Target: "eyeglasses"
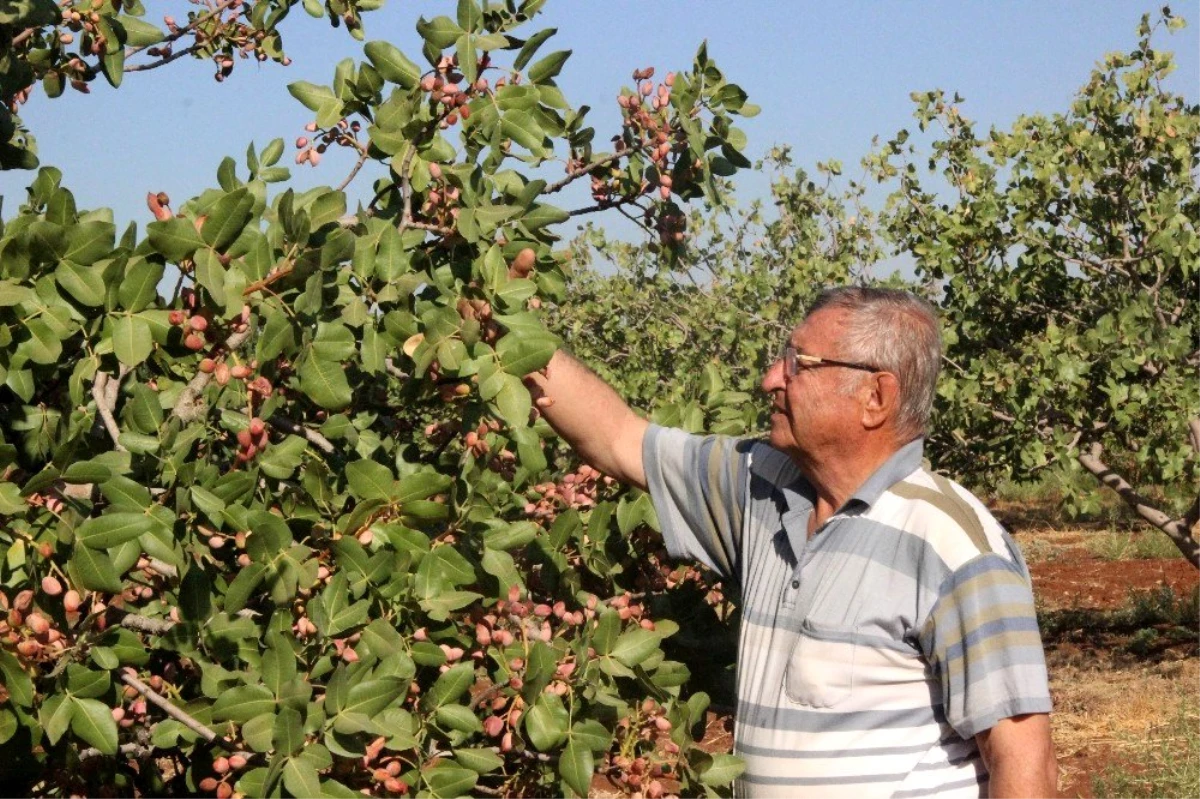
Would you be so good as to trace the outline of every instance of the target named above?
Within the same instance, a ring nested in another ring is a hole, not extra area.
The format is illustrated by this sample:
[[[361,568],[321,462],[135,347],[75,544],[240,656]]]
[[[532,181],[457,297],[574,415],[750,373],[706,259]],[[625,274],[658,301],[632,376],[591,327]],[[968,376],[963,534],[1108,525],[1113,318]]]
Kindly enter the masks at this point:
[[[801,353],[789,344],[785,346],[781,359],[784,365],[784,373],[787,378],[793,378],[803,369],[810,369],[825,366],[836,366],[876,373],[884,370],[868,365],[825,358]]]

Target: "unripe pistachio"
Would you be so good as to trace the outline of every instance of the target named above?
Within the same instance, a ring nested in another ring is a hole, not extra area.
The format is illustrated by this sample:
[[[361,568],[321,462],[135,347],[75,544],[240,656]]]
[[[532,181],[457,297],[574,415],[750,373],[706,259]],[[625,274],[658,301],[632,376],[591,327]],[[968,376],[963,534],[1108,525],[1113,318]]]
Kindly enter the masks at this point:
[[[309,142],[308,138],[301,136],[296,139],[295,144],[296,149],[302,149],[308,146]]]
[[[219,386],[223,386],[227,385],[230,379],[230,369],[228,365],[224,363],[219,363],[214,370],[214,377]]]
[[[236,379],[244,379],[250,375],[252,371],[249,367],[243,364],[238,364],[231,367],[231,376]]]
[[[169,323],[173,326],[178,326],[182,325],[186,317],[183,311],[179,310],[172,310],[169,314]]]
[[[61,583],[54,576],[48,575],[41,580],[42,591],[50,596],[58,596],[63,590]]]
[[[203,358],[198,367],[200,372],[208,374],[213,373],[217,366],[216,362],[211,358]]]
[[[36,634],[40,635],[46,633],[51,627],[50,622],[38,613],[34,612],[27,616],[25,621],[30,630]]]
[[[184,340],[184,346],[193,351],[198,351],[204,348],[205,344],[205,341],[203,337],[195,333],[191,333],[186,336]]]
[[[63,600],[64,610],[69,613],[74,613],[78,611],[82,603],[82,599],[78,592],[72,589],[67,591],[64,595]]]

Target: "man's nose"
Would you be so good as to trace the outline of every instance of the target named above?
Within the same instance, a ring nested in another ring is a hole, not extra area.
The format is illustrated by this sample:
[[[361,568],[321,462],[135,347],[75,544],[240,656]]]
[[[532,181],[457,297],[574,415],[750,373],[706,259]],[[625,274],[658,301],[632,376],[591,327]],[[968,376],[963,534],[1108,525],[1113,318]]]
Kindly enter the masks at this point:
[[[784,389],[785,385],[783,365],[782,359],[777,359],[770,364],[765,372],[761,382],[761,388],[765,393],[770,394]]]

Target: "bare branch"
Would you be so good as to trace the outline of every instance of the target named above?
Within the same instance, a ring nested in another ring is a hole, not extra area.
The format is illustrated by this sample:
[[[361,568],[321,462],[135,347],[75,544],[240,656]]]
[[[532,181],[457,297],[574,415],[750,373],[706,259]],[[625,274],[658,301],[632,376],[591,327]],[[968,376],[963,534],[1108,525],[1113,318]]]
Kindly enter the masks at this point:
[[[118,621],[119,626],[138,632],[142,632],[154,635],[163,635],[170,631],[176,624],[172,621],[164,619],[155,619],[135,614],[126,614]]]
[[[92,395],[96,402],[97,410],[110,437],[116,451],[123,452],[127,449],[119,441],[120,431],[108,402],[108,393],[106,389],[110,379],[108,373],[99,370],[95,376],[92,388]]]
[[[128,758],[143,759],[152,756],[156,750],[152,747],[133,743],[119,745],[118,754],[126,756]],[[95,747],[90,747],[79,752],[79,759],[83,761],[107,755]]]
[[[130,669],[121,673],[121,680],[144,696],[147,700],[161,709],[169,716],[180,722],[209,742],[216,744],[230,751],[237,751],[237,747],[227,739],[218,735],[209,728],[156,692],[136,677]]]
[[[1168,535],[1183,555],[1195,568],[1200,569],[1200,543],[1193,537],[1185,519],[1172,520],[1169,516],[1140,495],[1125,479],[1107,466],[1100,458],[1102,447],[1098,444],[1093,444],[1089,452],[1079,454],[1078,459],[1080,464],[1102,482],[1117,493],[1138,515]]]
[[[319,433],[293,421],[279,414],[274,414],[266,420],[273,426],[292,434],[301,436],[328,454],[333,454],[336,450],[335,446],[326,438]]]
[[[357,175],[368,159],[367,149],[359,147],[359,156],[353,168],[347,176],[334,191],[343,191],[353,180]]]

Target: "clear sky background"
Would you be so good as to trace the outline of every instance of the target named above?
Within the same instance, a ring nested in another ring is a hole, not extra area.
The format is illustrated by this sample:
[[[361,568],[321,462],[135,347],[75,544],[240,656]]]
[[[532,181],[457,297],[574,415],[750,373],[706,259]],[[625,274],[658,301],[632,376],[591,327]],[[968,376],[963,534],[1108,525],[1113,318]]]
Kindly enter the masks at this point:
[[[776,0],[553,0],[528,29],[559,28],[541,52],[570,48],[574,53],[557,81],[573,105],[589,104],[601,144],[619,128],[616,94],[635,68],[654,65],[659,73],[688,67],[701,40],[730,81],[741,84],[764,110],[758,117],[738,123],[749,137],[748,154],[753,161],[777,143],[791,145],[796,166],[810,168],[816,161],[839,158],[852,176],[876,133],[884,137],[913,124],[910,92],[939,88],[964,95],[963,114],[981,124],[1007,126],[1022,113],[1063,111],[1105,52],[1134,48],[1138,18],[1162,5],[1150,2],[880,2]],[[113,207],[119,223],[151,221],[143,200],[147,191],[166,191],[178,203],[216,184],[215,171],[223,155],[234,155],[244,176],[245,147],[284,137],[295,188],[340,184],[353,160],[330,152],[319,168],[294,166],[292,143],[312,115],[286,92],[287,83],[298,80],[328,84],[339,58],[365,60],[359,43],[324,21],[310,18],[298,7],[281,27],[292,66],[241,60],[224,84],[214,82],[212,63],[184,59],[156,71],[128,74],[117,92],[98,79],[90,96],[69,91],[50,101],[38,89],[20,114],[37,137],[42,163],[60,167],[81,208]],[[455,0],[388,0],[384,9],[364,15],[367,40],[389,39],[423,64],[414,24],[418,16],[454,15]],[[1167,85],[1196,103],[1200,88],[1200,3],[1171,4],[1190,26],[1174,35],[1161,31],[1156,46],[1176,52],[1179,68]],[[5,217],[14,215],[33,173],[0,172]],[[768,177],[744,172],[737,179],[743,199],[767,195]],[[189,4],[172,0],[144,0],[151,20],[169,12],[183,20]],[[353,201],[370,195],[367,170],[348,190]],[[589,205],[584,188],[564,205]],[[615,215],[595,220],[621,228]]]

